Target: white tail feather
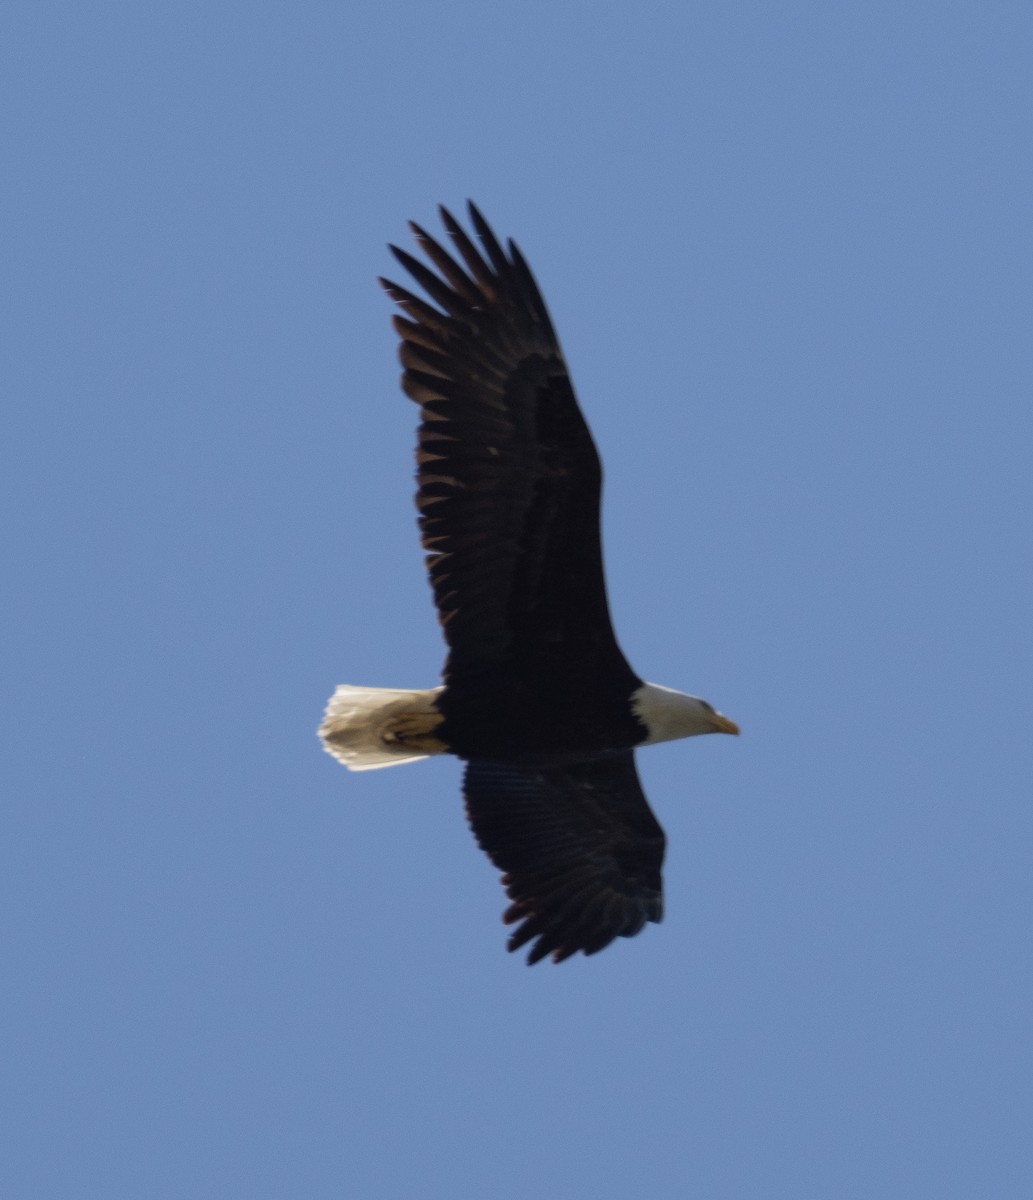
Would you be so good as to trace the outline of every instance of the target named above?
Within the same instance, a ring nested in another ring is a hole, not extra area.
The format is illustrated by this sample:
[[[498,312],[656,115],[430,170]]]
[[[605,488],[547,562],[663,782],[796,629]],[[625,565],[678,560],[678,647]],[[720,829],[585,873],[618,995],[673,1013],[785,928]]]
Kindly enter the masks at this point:
[[[433,703],[441,688],[409,690],[352,686],[347,684],[338,686],[329,700],[319,732],[325,750],[351,770],[370,770],[415,761],[446,750],[444,745],[432,737],[432,731],[442,718]]]

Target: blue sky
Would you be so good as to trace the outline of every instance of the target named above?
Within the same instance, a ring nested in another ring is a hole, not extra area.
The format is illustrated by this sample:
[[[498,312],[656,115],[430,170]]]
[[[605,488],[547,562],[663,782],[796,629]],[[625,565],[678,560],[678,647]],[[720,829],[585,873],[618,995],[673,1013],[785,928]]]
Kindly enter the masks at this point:
[[[1,1192],[8,1197],[448,1197],[705,1200],[1027,1197],[1033,1184],[1031,621],[1031,9],[1024,3],[371,4],[54,4],[14,2],[2,16],[3,216],[2,380],[4,794],[0,910],[4,947]],[[525,251],[543,287],[607,468],[605,532],[612,607],[625,651],[643,676],[704,695],[742,725],[744,735],[654,747],[639,757],[645,787],[669,837],[666,922],[593,958],[529,969],[504,951],[501,887],[466,829],[452,760],[351,776],[320,751],[313,732],[334,684],[433,685],[443,657],[411,514],[414,408],[399,393],[388,305],[373,280],[392,266],[384,244],[469,196]]]

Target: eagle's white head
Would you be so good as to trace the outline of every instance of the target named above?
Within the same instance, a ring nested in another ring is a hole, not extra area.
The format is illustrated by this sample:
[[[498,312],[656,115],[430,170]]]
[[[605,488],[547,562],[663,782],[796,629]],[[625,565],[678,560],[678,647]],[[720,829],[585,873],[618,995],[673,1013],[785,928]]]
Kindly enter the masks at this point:
[[[632,694],[632,710],[648,730],[644,745],[715,732],[739,735],[739,727],[732,721],[718,712],[706,700],[652,683],[645,683]]]

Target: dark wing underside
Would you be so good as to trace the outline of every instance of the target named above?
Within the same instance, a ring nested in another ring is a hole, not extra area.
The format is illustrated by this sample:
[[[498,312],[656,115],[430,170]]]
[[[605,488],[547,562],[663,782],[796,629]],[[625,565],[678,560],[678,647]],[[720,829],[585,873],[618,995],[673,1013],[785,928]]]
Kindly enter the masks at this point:
[[[518,669],[537,690],[563,686],[572,660],[580,660],[631,691],[638,683],[615,642],[606,600],[599,532],[600,464],[591,436],[579,410],[561,352],[541,295],[522,256],[511,240],[505,252],[473,204],[469,214],[482,244],[480,250],[444,208],[440,215],[456,249],[450,254],[416,224],[411,227],[436,272],[393,246],[394,254],[434,303],[428,303],[390,281],[381,282],[407,316],[396,316],[405,393],[421,405],[418,458],[420,524],[435,600],[450,650],[444,678],[451,687],[486,672]]]
[[[527,962],[534,963],[550,954],[556,963],[579,951],[594,954],[619,936],[635,936],[648,921],[659,922],[662,916],[661,867],[666,839],[641,790],[632,753],[548,769],[525,768],[487,760],[470,760],[465,770],[464,793],[468,817],[477,841],[504,874],[503,882],[513,903],[503,917],[506,923],[521,922],[510,938],[508,948],[513,951],[533,940]]]

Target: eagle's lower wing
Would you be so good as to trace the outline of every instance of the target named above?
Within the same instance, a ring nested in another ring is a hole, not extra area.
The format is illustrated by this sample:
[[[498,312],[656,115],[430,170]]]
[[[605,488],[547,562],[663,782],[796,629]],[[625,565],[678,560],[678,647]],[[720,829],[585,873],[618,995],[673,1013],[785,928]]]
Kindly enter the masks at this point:
[[[478,759],[466,764],[464,794],[468,817],[477,841],[504,874],[503,881],[512,902],[503,919],[508,923],[521,922],[509,939],[510,951],[534,940],[527,962],[534,963],[550,954],[556,963],[577,952],[596,953],[619,936],[635,936],[648,921],[659,922],[662,916],[661,868],[666,841],[641,789],[632,753],[554,767],[523,766]]]

